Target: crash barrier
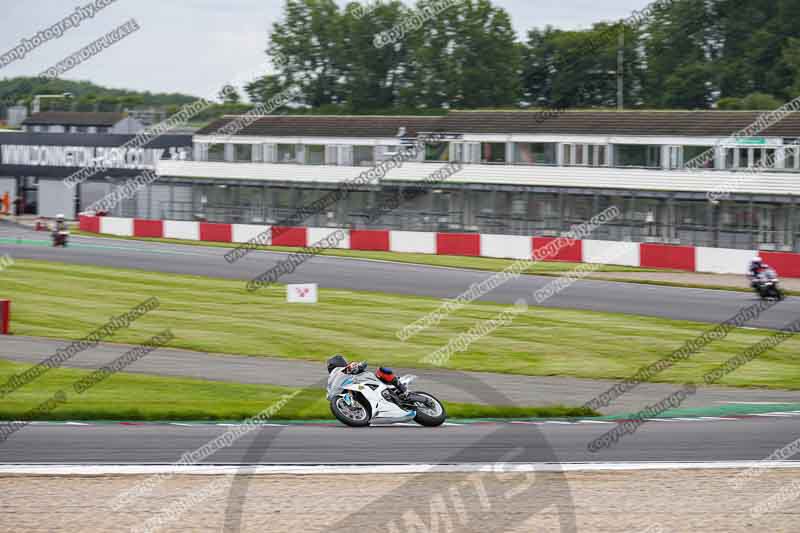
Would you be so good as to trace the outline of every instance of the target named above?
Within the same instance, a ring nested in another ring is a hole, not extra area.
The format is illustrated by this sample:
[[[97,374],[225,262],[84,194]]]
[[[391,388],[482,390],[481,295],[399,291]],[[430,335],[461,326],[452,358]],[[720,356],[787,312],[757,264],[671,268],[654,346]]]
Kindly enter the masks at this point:
[[[10,312],[11,300],[0,300],[0,334],[4,335],[8,335],[10,330]]]
[[[683,246],[663,244],[586,240],[576,240],[568,246],[555,246],[555,254],[543,260],[583,263],[609,263],[615,265],[694,272],[745,275],[749,262],[757,253],[783,277],[800,278],[800,254],[796,253]],[[225,224],[185,221],[167,221],[88,216],[80,215],[80,229],[89,232],[127,236],[195,240],[232,243],[232,247],[252,241],[266,245],[296,247],[314,246],[339,228],[274,227],[255,225]],[[519,259],[530,259],[535,250],[543,250],[556,238],[464,233],[417,232],[386,230],[343,230],[344,239],[336,240],[335,247],[342,249]]]

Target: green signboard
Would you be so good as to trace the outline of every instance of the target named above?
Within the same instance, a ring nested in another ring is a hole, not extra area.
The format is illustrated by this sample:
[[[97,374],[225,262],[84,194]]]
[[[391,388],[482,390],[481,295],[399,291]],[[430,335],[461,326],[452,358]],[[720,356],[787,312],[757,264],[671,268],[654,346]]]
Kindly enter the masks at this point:
[[[737,138],[737,144],[752,145],[767,145],[766,138],[762,137],[743,137],[741,138]]]

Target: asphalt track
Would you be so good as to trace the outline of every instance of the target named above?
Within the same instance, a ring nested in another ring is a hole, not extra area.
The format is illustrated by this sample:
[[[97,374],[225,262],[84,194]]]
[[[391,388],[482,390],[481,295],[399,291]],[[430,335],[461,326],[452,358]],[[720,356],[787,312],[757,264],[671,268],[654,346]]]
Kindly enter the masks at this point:
[[[800,418],[751,417],[734,422],[718,420],[699,421],[651,421],[609,449],[592,454],[586,444],[615,426],[609,423],[588,424],[480,424],[429,429],[403,426],[357,430],[335,426],[263,427],[211,456],[207,463],[319,464],[386,463],[451,463],[507,461],[522,462],[633,461],[714,461],[759,460],[800,437]],[[186,451],[197,449],[226,430],[218,426],[120,425],[59,426],[31,425],[0,444],[0,463],[142,464],[175,462]],[[35,259],[247,280],[259,274],[287,255],[275,252],[255,252],[232,266],[223,260],[224,248],[219,248],[75,237],[67,250],[48,247],[47,235],[0,223],[0,256],[7,254],[16,259]],[[746,293],[661,287],[597,281],[580,281],[543,305],[555,307],[625,313],[702,322],[722,322],[755,301]],[[318,256],[301,266],[295,274],[283,277],[280,282],[317,282],[321,287],[452,298],[491,275],[485,272]],[[528,298],[554,278],[525,275],[494,290],[482,299],[509,304],[524,296]],[[800,299],[792,298],[767,312],[748,325],[777,329],[800,317]]]
[[[612,387],[616,381],[549,376],[530,376],[431,369],[401,369],[395,369],[402,374],[412,373],[419,377],[416,386],[446,401],[485,404],[510,404],[522,406],[559,404],[564,405],[581,405]],[[224,382],[322,388],[320,381],[326,374],[322,362],[291,360],[262,356],[256,357],[201,353],[174,349],[158,349],[126,368],[126,372],[163,376],[182,377]],[[681,408],[718,407],[735,403],[800,403],[800,393],[794,391],[721,387],[701,387],[681,404]],[[70,343],[53,339],[14,336],[0,341],[0,358],[31,364],[42,362]],[[605,414],[620,414],[636,412],[646,405],[653,404],[672,394],[680,386],[667,383],[643,383],[600,410]],[[103,343],[64,362],[66,367],[95,370],[122,356],[132,346]],[[371,361],[373,368],[380,361]],[[501,392],[501,397],[491,391]]]
[[[197,275],[246,280],[256,277],[286,257],[287,253],[256,251],[232,265],[228,264],[223,256],[227,249],[221,248],[75,236],[67,249],[49,247],[48,234],[5,223],[0,223],[0,256],[7,254],[16,259],[32,259],[58,261],[67,263],[131,268],[159,272]],[[613,312],[710,323],[718,323],[734,316],[743,308],[756,302],[751,294],[728,291],[665,287],[582,279],[542,304],[547,307]],[[316,256],[298,268],[295,273],[280,278],[281,283],[316,282],[323,288],[347,289],[454,299],[472,284],[484,281],[491,274],[486,272],[337,257]],[[511,304],[523,297],[532,302],[535,291],[552,282],[554,278],[542,276],[521,276],[484,295],[480,300]],[[779,329],[800,317],[800,298],[790,298],[750,322],[748,326]]]
[[[354,429],[341,426],[299,426],[259,428],[210,456],[204,464],[442,464],[512,462],[574,462],[657,461],[676,462],[761,460],[800,437],[800,418],[783,417],[749,417],[735,421],[694,421],[667,420],[648,422],[632,435],[625,435],[615,446],[592,453],[587,450],[587,444],[613,427],[613,423],[591,424],[480,424],[434,428],[399,426]],[[0,446],[0,463],[27,464],[169,464],[177,461],[185,452],[195,451],[230,428],[214,426],[145,425],[30,426],[16,433]]]

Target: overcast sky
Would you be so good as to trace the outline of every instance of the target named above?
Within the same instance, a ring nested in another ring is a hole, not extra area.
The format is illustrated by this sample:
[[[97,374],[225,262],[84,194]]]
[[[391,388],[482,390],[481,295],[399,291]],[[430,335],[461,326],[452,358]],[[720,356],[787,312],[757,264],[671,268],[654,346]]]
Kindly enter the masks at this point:
[[[225,83],[233,82],[238,86],[267,70],[266,58],[267,32],[281,16],[284,0],[118,0],[78,26],[70,29],[60,38],[46,42],[19,60],[0,68],[0,77],[38,74],[132,18],[136,20],[140,29],[63,76],[67,79],[88,80],[106,86],[158,92],[181,92],[204,97],[213,97]],[[649,4],[650,0],[565,0],[557,3],[552,0],[494,0],[494,4],[505,8],[510,14],[517,32],[523,35],[531,28],[549,25],[566,29],[586,28],[596,21],[621,19]],[[22,38],[28,38],[74,12],[78,5],[85,5],[92,0],[0,0],[3,15],[0,19],[0,55],[17,46]]]

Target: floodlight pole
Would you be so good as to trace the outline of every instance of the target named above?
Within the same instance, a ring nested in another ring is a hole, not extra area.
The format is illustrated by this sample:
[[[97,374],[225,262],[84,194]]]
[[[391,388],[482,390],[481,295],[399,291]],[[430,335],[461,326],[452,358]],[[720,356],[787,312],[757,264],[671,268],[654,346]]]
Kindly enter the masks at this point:
[[[620,30],[618,43],[617,66],[617,107],[618,111],[623,111],[624,107],[624,57],[625,35],[625,28],[624,24],[620,23]]]

